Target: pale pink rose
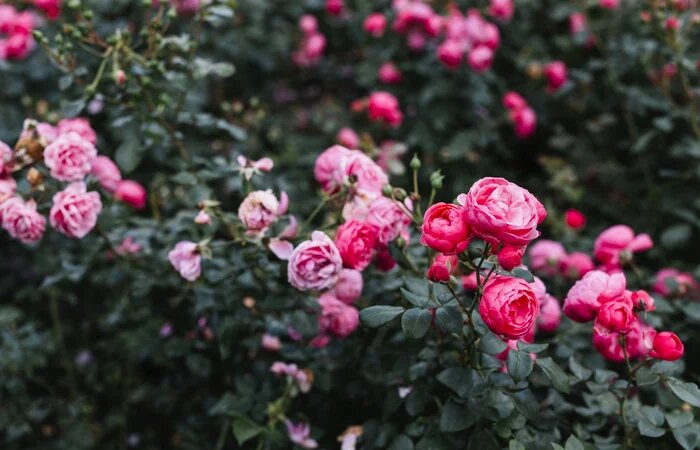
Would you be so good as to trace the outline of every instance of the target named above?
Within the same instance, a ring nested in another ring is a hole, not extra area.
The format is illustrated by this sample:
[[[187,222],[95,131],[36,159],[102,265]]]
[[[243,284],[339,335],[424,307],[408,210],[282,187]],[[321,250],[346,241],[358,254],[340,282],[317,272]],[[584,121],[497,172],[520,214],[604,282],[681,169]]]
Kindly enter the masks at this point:
[[[310,436],[310,428],[308,424],[302,423],[295,424],[287,419],[285,422],[289,439],[293,443],[305,449],[314,449],[318,447],[318,443]]]
[[[260,160],[249,160],[242,155],[237,156],[237,163],[241,166],[237,169],[247,181],[248,180],[252,179],[254,175],[261,174],[261,172],[270,172],[274,166],[274,163],[272,159],[268,157],[261,158]]]
[[[147,193],[145,188],[139,183],[133,180],[120,180],[114,192],[114,198],[127,204],[136,209],[140,210],[145,208],[147,201]]]
[[[52,177],[61,181],[82,181],[87,174],[91,172],[92,165],[92,161],[97,155],[97,151],[93,144],[74,132],[69,132],[61,135],[47,146],[44,151],[44,158],[46,166],[50,169]]]
[[[194,281],[201,275],[201,254],[199,253],[197,244],[189,241],[181,241],[176,244],[175,248],[168,253],[168,257],[171,264],[180,274],[185,280]]]
[[[337,298],[347,304],[352,304],[361,296],[363,288],[363,279],[362,274],[360,271],[352,269],[343,269],[340,273],[337,283],[329,293]]]
[[[359,138],[357,134],[353,129],[348,127],[344,127],[339,130],[337,134],[336,139],[339,145],[352,149],[358,148],[359,144]]]
[[[47,145],[55,140],[58,136],[58,129],[52,125],[44,122],[41,122],[36,125],[36,130],[39,135],[40,139],[42,139],[45,145]],[[23,133],[24,136],[24,130]]]
[[[281,350],[281,343],[280,339],[276,336],[271,335],[267,333],[263,333],[261,340],[261,346],[264,350],[274,352]]]
[[[328,334],[340,338],[344,338],[353,333],[359,324],[359,314],[356,308],[348,305],[333,296],[329,294],[323,294],[318,301],[321,307],[321,314],[319,318],[319,330],[321,334]]]
[[[4,177],[0,179],[0,203],[9,198],[15,195],[17,185],[15,180],[11,177]]]
[[[597,270],[589,272],[570,289],[566,297],[563,310],[565,315],[575,321],[580,322],[587,322],[594,319],[602,305],[623,295],[626,287],[626,280],[623,273],[608,274]]]
[[[141,249],[141,245],[134,240],[132,236],[126,236],[122,241],[115,249],[115,252],[119,255],[135,255],[139,253]]]
[[[491,0],[489,8],[489,14],[493,17],[503,22],[509,21],[512,17],[515,9],[513,0]]]
[[[540,301],[540,315],[537,320],[537,326],[541,331],[549,333],[554,332],[559,326],[561,322],[561,307],[558,300],[549,294],[546,294]]]
[[[384,62],[380,67],[378,71],[378,77],[381,82],[388,84],[397,84],[401,83],[402,79],[402,74],[399,70],[393,63],[389,62]]]
[[[314,169],[314,175],[324,191],[331,193],[335,192],[341,188],[345,182],[348,172],[347,168],[350,160],[354,153],[353,151],[340,145],[335,145],[330,147],[318,156],[315,162]]]
[[[565,257],[560,263],[560,272],[566,277],[571,279],[578,280],[587,273],[595,269],[595,265],[592,259],[588,254],[581,252],[572,252]]]
[[[377,194],[381,193],[383,186],[388,183],[388,176],[374,161],[363,153],[355,150],[348,160],[346,168],[348,177],[352,177],[356,180],[355,185],[356,188],[364,191]]]
[[[304,34],[313,34],[318,32],[318,23],[316,17],[310,14],[305,14],[300,17],[298,22],[299,28]]]
[[[34,243],[40,240],[45,230],[46,224],[45,218],[36,211],[36,204],[32,199],[26,202],[17,196],[4,201],[0,205],[0,219],[2,226],[13,238],[25,243]]]
[[[377,38],[381,37],[384,33],[387,23],[386,17],[381,13],[373,13],[366,17],[363,23],[363,27],[365,31],[373,37]]]
[[[528,252],[530,261],[529,266],[533,271],[541,273],[547,276],[553,276],[559,272],[559,268],[561,263],[567,256],[566,250],[562,244],[558,242],[550,240],[543,239],[535,242],[530,248]]]
[[[539,315],[540,305],[538,300],[530,285],[522,279],[509,277],[497,276],[489,279],[484,288],[482,297],[479,307],[479,312],[484,322],[491,331],[509,339],[519,339],[531,332]]]
[[[286,212],[287,200],[280,202],[273,193],[271,189],[263,191],[254,191],[248,194],[239,207],[238,212],[238,217],[246,228],[248,232],[256,234],[263,233],[274,223],[278,220],[280,216]],[[283,191],[281,197],[286,200],[286,195]]]
[[[91,173],[98,181],[104,190],[112,194],[116,189],[122,178],[120,170],[114,162],[107,156],[99,155],[91,161]]]
[[[82,238],[90,232],[96,224],[98,216],[102,208],[102,203],[98,192],[87,192],[85,184],[81,182],[77,182],[69,185],[64,190],[57,193],[53,196],[53,204],[50,211],[50,222],[52,227],[66,236],[73,238]]]
[[[96,133],[86,118],[74,118],[72,119],[63,119],[59,121],[56,127],[58,135],[66,134],[72,132],[76,133],[85,140],[91,143],[93,146],[97,144],[97,137]]]
[[[494,54],[493,50],[487,46],[483,45],[479,45],[468,52],[467,59],[469,65],[475,72],[480,73],[484,72],[490,68],[493,62]]]
[[[538,237],[537,225],[545,219],[546,211],[541,203],[528,191],[502,178],[495,178],[487,177],[476,182],[465,196],[460,196],[466,221],[471,227],[474,235],[493,245],[500,243],[510,246],[517,247],[525,246],[531,241]]]
[[[211,224],[211,218],[208,213],[204,210],[200,210],[194,220],[195,223],[199,225],[204,225]]]
[[[12,149],[6,144],[0,140],[0,177],[5,177],[11,175],[14,161],[14,153]]]
[[[700,287],[697,282],[691,274],[686,272],[680,272],[679,270],[672,268],[666,268],[661,270],[656,274],[653,286],[653,291],[666,297],[670,297],[674,294],[679,294],[683,295],[689,291],[694,291],[700,289]]]
[[[316,290],[320,291],[328,289],[335,285],[342,269],[342,259],[334,243],[324,232],[314,231],[311,235],[311,239],[303,242],[294,249],[288,261],[288,280],[291,285],[302,291]]]
[[[653,247],[653,243],[648,234],[640,234],[635,236],[634,231],[629,227],[625,225],[617,225],[604,230],[596,239],[594,245],[594,257],[602,264],[606,271],[614,271],[620,269],[624,260],[631,258],[632,254],[648,250]]]
[[[412,222],[412,218],[407,215],[393,200],[386,197],[379,197],[371,203],[366,218],[367,223],[375,226],[379,231],[378,239],[379,243],[385,245],[394,240],[400,235],[404,234]],[[404,203],[406,211],[413,211],[413,206],[409,199],[405,199]]]
[[[587,25],[586,18],[584,14],[579,12],[575,12],[570,15],[569,20],[569,31],[571,35],[575,35],[583,32],[587,30]]]

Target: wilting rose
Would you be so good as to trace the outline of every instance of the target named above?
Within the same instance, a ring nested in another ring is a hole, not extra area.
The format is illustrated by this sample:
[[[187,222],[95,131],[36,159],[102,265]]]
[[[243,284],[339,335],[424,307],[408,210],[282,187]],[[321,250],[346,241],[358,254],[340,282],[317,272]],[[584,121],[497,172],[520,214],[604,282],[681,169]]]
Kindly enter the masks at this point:
[[[324,232],[315,231],[311,234],[311,239],[303,242],[296,247],[292,253],[288,262],[288,280],[290,284],[301,291],[316,290],[325,290],[334,286],[342,269],[342,259],[334,243]]]
[[[98,216],[102,208],[102,203],[98,192],[87,192],[85,184],[81,182],[71,184],[62,191],[56,193],[53,197],[53,204],[49,214],[51,226],[66,236],[73,238],[82,238],[90,232],[96,224]]]
[[[172,265],[180,274],[183,278],[189,281],[195,281],[201,274],[201,255],[198,250],[197,244],[189,241],[181,241],[176,244],[175,248],[168,253],[169,260]]]
[[[497,276],[488,280],[484,287],[483,294],[479,307],[479,311],[483,320],[490,330],[509,339],[518,339],[526,335],[534,325],[539,313],[539,301],[529,284],[522,279],[509,277]]]

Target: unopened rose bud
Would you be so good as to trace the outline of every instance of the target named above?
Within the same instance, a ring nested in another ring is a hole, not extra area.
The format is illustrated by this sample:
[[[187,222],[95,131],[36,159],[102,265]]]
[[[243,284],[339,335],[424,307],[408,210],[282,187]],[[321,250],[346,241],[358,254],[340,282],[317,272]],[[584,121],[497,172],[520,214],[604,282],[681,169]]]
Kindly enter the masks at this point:
[[[443,187],[443,183],[444,177],[439,170],[434,172],[430,175],[431,188],[435,189],[440,189]]]
[[[116,71],[114,76],[116,84],[123,87],[126,82],[127,78],[126,73],[122,70],[120,69]]]
[[[387,197],[391,196],[393,189],[393,187],[389,184],[385,184],[382,188],[382,194],[386,197]]]
[[[408,195],[406,191],[402,188],[394,188],[392,191],[392,195],[395,199],[399,201],[403,201],[407,196]]]
[[[421,167],[421,162],[419,158],[418,158],[416,154],[415,153],[410,163],[410,166],[412,170],[416,171],[420,169]]]

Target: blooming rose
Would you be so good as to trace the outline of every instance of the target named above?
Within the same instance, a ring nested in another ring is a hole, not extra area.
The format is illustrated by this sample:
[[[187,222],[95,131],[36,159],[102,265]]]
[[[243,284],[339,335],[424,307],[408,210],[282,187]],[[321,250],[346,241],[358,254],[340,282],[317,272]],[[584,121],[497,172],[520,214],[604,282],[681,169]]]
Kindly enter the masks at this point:
[[[634,359],[645,357],[649,353],[656,331],[648,325],[637,319],[634,324],[631,331],[625,337],[625,346],[629,358]],[[593,344],[596,349],[603,357],[614,362],[620,362],[624,361],[624,353],[620,344],[620,334],[615,332],[600,333],[595,327],[593,333]]]
[[[536,129],[537,119],[536,113],[531,107],[527,106],[519,110],[512,111],[510,116],[515,126],[515,133],[519,138],[524,139],[533,135]]]
[[[387,21],[385,17],[382,13],[373,13],[366,17],[363,23],[363,27],[366,32],[375,38],[381,37],[384,33],[386,27]]]
[[[168,253],[169,260],[172,265],[180,274],[183,278],[189,281],[195,281],[201,274],[201,257],[196,243],[188,241],[182,241],[176,244],[175,248]]]
[[[382,91],[372,92],[369,98],[368,105],[368,114],[371,121],[382,121],[393,127],[398,127],[403,120],[403,115],[400,109],[399,103],[396,97],[391,93]]]
[[[503,246],[498,252],[497,256],[499,265],[506,270],[511,270],[520,265],[521,265],[525,250],[525,247]]]
[[[0,221],[3,227],[13,238],[25,243],[33,243],[40,240],[45,230],[46,220],[36,209],[36,204],[32,199],[26,202],[17,196],[4,201],[0,205]]]
[[[549,333],[554,332],[559,326],[561,322],[561,307],[558,300],[549,294],[545,294],[545,297],[539,298],[540,304],[540,315],[537,319],[537,326],[541,331]]]
[[[517,185],[502,178],[487,177],[476,182],[465,196],[461,196],[465,220],[470,226],[474,235],[495,246],[500,242],[507,246],[521,247],[538,237],[539,233],[535,227],[546,218],[546,211],[543,206],[531,193]]]
[[[668,361],[674,361],[682,357],[684,353],[684,346],[682,342],[675,333],[666,331],[655,334],[653,341],[653,347],[650,354],[652,357]]]
[[[112,160],[106,156],[100,155],[91,161],[91,173],[98,181],[104,190],[112,194],[116,190],[118,185],[122,178],[120,170]]]
[[[347,167],[349,161],[354,152],[351,150],[340,145],[334,145],[326,150],[317,157],[314,167],[314,175],[324,191],[330,193],[336,192],[344,183],[348,174]]]
[[[607,271],[612,271],[620,269],[622,260],[630,257],[632,253],[638,253],[649,249],[653,247],[653,243],[649,235],[643,234],[635,235],[632,229],[625,225],[616,225],[605,230],[597,237],[594,243],[594,255],[597,260],[601,262]]]
[[[338,299],[329,294],[325,294],[320,297],[318,301],[321,306],[321,314],[319,318],[319,329],[322,333],[326,333],[341,338],[347,337],[355,331],[359,324],[359,314],[357,309],[344,303]]]
[[[288,262],[288,282],[301,291],[316,290],[324,290],[334,286],[342,269],[342,259],[338,250],[333,242],[324,232],[314,231],[310,239],[299,244],[293,251]]]
[[[66,236],[73,238],[82,238],[90,232],[96,224],[98,216],[102,208],[102,203],[98,192],[87,192],[85,184],[81,182],[77,182],[69,185],[64,190],[57,193],[53,196],[53,204],[49,214],[51,226]]]
[[[91,162],[97,155],[97,151],[93,144],[73,131],[65,134],[62,134],[47,146],[44,151],[44,157],[46,166],[50,169],[52,177],[61,181],[81,181],[91,170]]]
[[[9,198],[15,195],[17,185],[15,180],[11,177],[0,177],[0,203]]]
[[[123,180],[118,183],[114,193],[114,198],[125,203],[138,210],[145,208],[147,200],[147,193],[144,187],[138,182],[131,180]]]
[[[356,149],[359,145],[359,138],[357,134],[353,129],[348,127],[345,127],[340,129],[336,137],[336,141],[342,146],[352,149]]]
[[[97,144],[97,136],[95,131],[90,125],[88,120],[84,118],[74,118],[72,119],[63,119],[59,121],[56,127],[58,135],[66,134],[72,132],[76,133],[85,140],[91,143],[93,146]]]
[[[263,191],[254,191],[248,194],[239,207],[238,212],[238,217],[246,228],[249,233],[263,233],[270,226],[277,221],[280,216],[285,213],[288,205],[288,198],[286,193],[282,192],[280,202],[274,195],[271,189]]]
[[[12,149],[4,142],[0,141],[0,177],[5,177],[11,174],[13,164],[14,156]]]
[[[402,74],[399,70],[393,63],[389,62],[384,62],[380,67],[378,71],[378,77],[381,82],[388,84],[399,84],[402,80]]]
[[[562,244],[555,241],[542,239],[536,242],[529,248],[529,266],[532,270],[548,276],[553,276],[559,271],[559,267],[561,263],[567,256],[566,250]]]
[[[379,243],[385,245],[394,240],[400,235],[405,233],[412,220],[393,200],[385,197],[379,197],[371,203],[366,218],[367,223],[376,226],[379,232],[378,239]],[[410,199],[406,199],[404,203],[406,210],[412,211],[413,207]]]
[[[575,230],[581,229],[585,226],[586,218],[584,214],[580,211],[576,209],[569,209],[565,211],[565,222],[567,226]]]
[[[571,279],[579,279],[587,273],[593,270],[595,266],[590,256],[582,252],[574,252],[567,255],[560,263],[560,270],[563,275]]]
[[[514,4],[513,0],[491,0],[489,8],[489,14],[495,18],[503,22],[509,21],[512,17],[514,13]]]
[[[361,296],[363,288],[363,279],[361,271],[350,269],[342,269],[335,287],[329,292],[340,300],[347,304],[351,304],[357,300]]]
[[[566,83],[567,79],[567,69],[565,64],[561,61],[554,61],[547,64],[544,68],[544,74],[547,79],[548,83],[547,88],[549,92],[554,92],[560,88]]]
[[[454,39],[447,39],[438,46],[437,53],[438,59],[448,68],[457,68],[461,64],[464,53],[464,45],[460,42]]]
[[[360,151],[354,150],[347,161],[346,172],[345,176],[352,177],[356,180],[355,183],[356,188],[368,193],[379,195],[384,185],[388,183],[388,176],[372,159]]]
[[[436,203],[429,208],[425,213],[422,228],[421,243],[431,248],[436,251],[446,254],[462,253],[469,244],[470,232],[469,225],[464,219],[461,209],[458,205],[443,203]]]
[[[620,334],[626,335],[633,329],[636,318],[632,310],[631,304],[625,301],[614,300],[606,303],[601,306],[595,320],[595,326],[599,333],[604,334],[607,332],[616,332]]]
[[[530,285],[522,279],[509,277],[497,276],[488,280],[484,287],[483,294],[479,307],[479,311],[483,320],[490,330],[509,339],[517,339],[526,335],[534,325],[540,311],[539,302]]]
[[[674,294],[685,294],[686,292],[698,289],[698,284],[690,273],[684,272],[671,268],[666,268],[661,270],[656,274],[653,289],[655,292],[666,297],[670,297]]]
[[[586,322],[595,318],[602,304],[622,296],[625,290],[626,280],[623,273],[608,274],[604,272],[596,270],[587,273],[581,280],[577,281],[569,291],[564,302],[564,314],[573,320],[579,322]]]
[[[487,46],[484,45],[480,45],[468,52],[467,58],[469,65],[472,69],[478,73],[484,72],[490,68],[492,64],[494,56],[493,50]]]
[[[370,264],[373,254],[373,250],[376,244],[378,235],[378,230],[375,226],[355,220],[351,220],[344,223],[338,228],[335,240],[335,244],[341,256],[345,267],[362,271]]]

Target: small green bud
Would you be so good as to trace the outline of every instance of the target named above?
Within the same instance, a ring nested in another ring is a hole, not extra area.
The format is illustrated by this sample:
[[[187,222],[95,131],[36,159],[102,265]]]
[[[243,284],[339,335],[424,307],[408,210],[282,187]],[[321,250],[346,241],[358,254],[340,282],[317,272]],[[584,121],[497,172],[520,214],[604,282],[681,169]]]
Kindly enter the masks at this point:
[[[419,170],[421,167],[421,162],[417,155],[418,154],[414,154],[410,164],[411,169],[415,171]]]
[[[390,197],[392,193],[393,187],[389,184],[385,184],[382,188],[382,194],[386,197]]]
[[[404,189],[400,188],[394,188],[392,192],[392,194],[395,199],[399,201],[403,201],[408,195],[406,191]]]
[[[440,170],[436,170],[438,171],[433,172],[430,176],[431,187],[436,190],[441,188],[443,187],[443,183],[444,177],[441,173]]]

